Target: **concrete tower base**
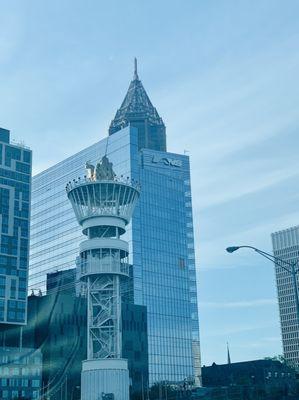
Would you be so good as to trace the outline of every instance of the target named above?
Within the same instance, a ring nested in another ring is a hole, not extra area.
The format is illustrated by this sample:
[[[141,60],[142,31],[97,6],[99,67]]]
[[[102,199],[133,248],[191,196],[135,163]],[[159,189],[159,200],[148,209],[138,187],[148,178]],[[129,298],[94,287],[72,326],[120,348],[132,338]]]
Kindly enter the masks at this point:
[[[129,373],[127,360],[123,359],[99,359],[97,360],[87,360],[82,362],[81,385],[81,400],[105,400],[105,394],[114,394],[114,400],[129,400]],[[109,400],[113,400],[110,397]]]

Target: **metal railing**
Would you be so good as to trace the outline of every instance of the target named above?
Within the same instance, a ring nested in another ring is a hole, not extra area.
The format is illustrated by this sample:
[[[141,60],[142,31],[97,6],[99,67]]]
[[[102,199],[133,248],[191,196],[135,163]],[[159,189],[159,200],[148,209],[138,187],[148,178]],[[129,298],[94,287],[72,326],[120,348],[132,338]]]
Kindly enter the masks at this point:
[[[121,262],[120,260],[116,260],[112,257],[106,257],[101,259],[99,258],[92,258],[83,261],[79,258],[76,263],[79,270],[80,276],[83,277],[88,275],[101,274],[117,274],[129,276],[129,264]]]

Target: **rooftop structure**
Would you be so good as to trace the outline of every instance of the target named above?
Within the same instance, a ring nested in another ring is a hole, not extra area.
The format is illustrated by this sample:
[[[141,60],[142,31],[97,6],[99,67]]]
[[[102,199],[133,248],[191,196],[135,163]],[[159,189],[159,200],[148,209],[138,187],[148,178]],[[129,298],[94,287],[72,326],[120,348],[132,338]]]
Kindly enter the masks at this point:
[[[129,88],[120,108],[117,110],[116,114],[109,127],[109,136],[129,125],[136,127],[139,131],[138,140],[138,148],[148,148],[161,151],[166,151],[166,139],[165,126],[163,121],[156,109],[152,104],[139,78],[137,70],[137,61],[135,57],[133,81],[132,79]]]

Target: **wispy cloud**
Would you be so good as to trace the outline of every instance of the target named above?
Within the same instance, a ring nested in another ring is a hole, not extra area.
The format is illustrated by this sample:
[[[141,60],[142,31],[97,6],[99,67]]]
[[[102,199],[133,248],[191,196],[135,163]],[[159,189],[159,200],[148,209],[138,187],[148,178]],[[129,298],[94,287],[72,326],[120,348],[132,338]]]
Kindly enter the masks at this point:
[[[271,344],[276,344],[276,342],[279,346],[281,343],[281,336],[271,336],[267,337],[264,337],[262,338],[257,341],[250,341],[246,343],[242,344],[238,344],[233,347],[237,348],[241,348],[239,349],[246,348],[253,348],[251,349],[259,348],[263,348],[268,345]]]
[[[221,302],[200,302],[199,304],[199,308],[205,307],[206,308],[247,308],[264,306],[273,305],[277,305],[277,300],[275,299],[256,299],[252,300],[243,301]]]
[[[214,329],[213,331],[207,332],[203,331],[201,335],[202,339],[214,337],[221,337],[226,338],[230,336],[235,335],[244,334],[252,332],[257,332],[266,330],[270,330],[277,327],[273,323],[269,323],[267,324],[260,324],[240,325],[240,324],[233,326],[232,325],[225,327],[220,328],[222,329]]]

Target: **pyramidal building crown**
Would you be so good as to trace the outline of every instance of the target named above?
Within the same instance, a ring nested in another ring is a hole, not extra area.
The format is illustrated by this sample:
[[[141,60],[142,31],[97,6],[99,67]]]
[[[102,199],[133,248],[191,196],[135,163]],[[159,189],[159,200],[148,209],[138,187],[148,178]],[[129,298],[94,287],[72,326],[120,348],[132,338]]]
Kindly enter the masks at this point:
[[[109,127],[109,136],[120,130],[130,125],[138,129],[138,145],[139,149],[146,148],[162,151],[166,151],[166,129],[163,121],[156,109],[151,102],[139,78],[137,68],[137,61],[135,57],[134,64],[134,74],[128,90],[124,99]]]

